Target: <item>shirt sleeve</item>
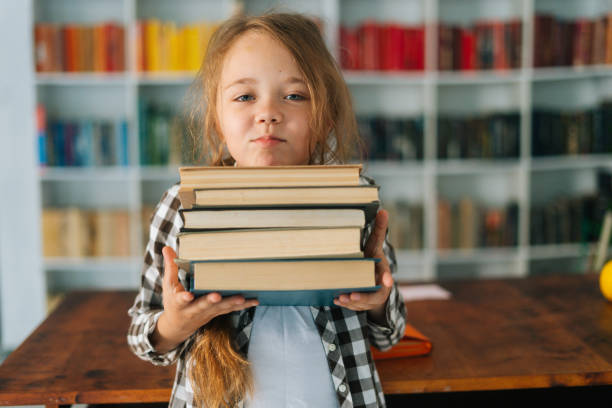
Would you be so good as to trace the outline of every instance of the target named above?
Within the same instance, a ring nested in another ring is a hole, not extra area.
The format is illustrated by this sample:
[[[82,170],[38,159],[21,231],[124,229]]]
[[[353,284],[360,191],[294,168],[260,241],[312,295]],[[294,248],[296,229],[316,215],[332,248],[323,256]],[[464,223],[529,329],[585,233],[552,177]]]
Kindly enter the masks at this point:
[[[369,337],[370,344],[383,351],[387,350],[397,343],[402,337],[405,331],[406,319],[406,309],[403,299],[395,281],[397,270],[397,263],[394,249],[388,239],[389,235],[387,232],[383,246],[383,251],[388,262],[394,281],[393,285],[386,304],[385,321],[382,325],[368,319]],[[374,219],[366,227],[363,239],[363,247],[371,234],[374,224]],[[362,177],[368,184],[376,184],[373,180],[366,177]]]
[[[177,195],[179,187],[176,185],[167,190],[156,207],[151,219],[148,242],[146,248],[141,278],[141,285],[133,306],[127,311],[132,320],[128,330],[127,341],[129,346],[136,356],[157,365],[169,365],[175,362],[188,344],[189,339],[182,343],[174,349],[164,353],[160,353],[154,349],[150,341],[150,337],[163,310],[162,297],[163,259],[162,250],[165,245],[177,250],[177,235],[183,224],[179,212],[180,202]],[[184,271],[179,270],[179,280],[185,287],[186,279]]]

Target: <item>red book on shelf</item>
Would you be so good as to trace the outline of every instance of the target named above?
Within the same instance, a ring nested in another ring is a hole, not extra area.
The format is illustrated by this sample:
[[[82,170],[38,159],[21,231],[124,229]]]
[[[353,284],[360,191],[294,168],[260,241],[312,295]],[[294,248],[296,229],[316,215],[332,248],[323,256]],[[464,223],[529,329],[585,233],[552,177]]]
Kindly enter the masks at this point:
[[[125,68],[125,59],[124,55],[125,51],[124,44],[124,28],[121,26],[114,23],[106,23],[104,26],[107,44],[107,59],[106,72],[112,72],[123,71]]]
[[[77,72],[77,34],[77,26],[72,24],[65,24],[62,30],[63,31],[64,55],[64,68],[66,72]]]
[[[360,52],[361,61],[361,65],[364,70],[378,70],[380,66],[379,61],[379,46],[380,42],[379,37],[379,27],[377,23],[373,21],[365,21],[360,25],[359,34],[361,53]]]
[[[387,24],[379,27],[380,49],[381,53],[379,59],[381,63],[380,69],[388,71],[398,71],[404,69],[404,55],[405,47],[404,43],[405,39],[404,34],[404,29],[397,24]]]
[[[52,71],[52,49],[53,45],[49,28],[49,24],[43,23],[37,23],[34,28],[34,53],[36,72],[48,72]]]
[[[574,22],[573,53],[573,57],[572,62],[574,66],[578,66],[589,65],[591,62],[592,35],[593,21],[586,19],[579,19]]]
[[[341,65],[343,69],[352,70],[357,70],[361,69],[360,60],[361,60],[360,51],[360,47],[358,31],[356,28],[341,26],[340,29],[340,41],[341,47],[340,51],[341,61]]]
[[[460,51],[461,55],[460,62],[460,70],[474,70],[476,67],[476,40],[474,32],[468,28],[462,28],[460,32],[461,42]]]
[[[507,56],[507,44],[505,38],[505,31],[506,24],[501,21],[491,21],[491,26],[493,38],[493,68],[499,70],[504,70],[510,68],[509,63]]]
[[[389,350],[383,352],[371,347],[372,356],[374,360],[379,360],[395,358],[413,357],[426,355],[430,353],[432,348],[432,344],[431,340],[420,332],[407,322],[404,334],[401,340]]]
[[[404,53],[405,57],[404,67],[408,70],[423,71],[424,69],[424,62],[425,58],[424,53],[424,26],[415,26],[413,27],[406,27],[404,30],[405,39],[404,43],[405,49]]]

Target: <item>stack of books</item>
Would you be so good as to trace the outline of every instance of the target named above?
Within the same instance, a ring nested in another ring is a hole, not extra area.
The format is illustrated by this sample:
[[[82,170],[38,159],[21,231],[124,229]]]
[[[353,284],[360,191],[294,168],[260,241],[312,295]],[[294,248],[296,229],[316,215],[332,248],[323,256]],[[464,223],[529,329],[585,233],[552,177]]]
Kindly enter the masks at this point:
[[[260,305],[333,305],[333,299],[341,293],[378,290],[375,281],[375,264],[379,259],[364,258],[361,245],[365,225],[374,218],[379,204],[378,186],[359,184],[361,165],[331,165],[323,166],[223,167],[180,167],[180,185],[179,196],[183,208],[179,211],[185,224],[179,236],[177,265],[188,272],[190,290],[195,296],[217,291],[224,296],[241,294],[248,298],[258,298]]]

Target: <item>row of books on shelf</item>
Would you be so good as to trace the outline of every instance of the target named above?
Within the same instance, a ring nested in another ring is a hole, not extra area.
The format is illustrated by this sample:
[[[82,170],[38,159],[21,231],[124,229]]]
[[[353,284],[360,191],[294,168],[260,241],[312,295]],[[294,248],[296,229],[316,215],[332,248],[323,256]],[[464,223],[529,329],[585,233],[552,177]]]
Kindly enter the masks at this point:
[[[532,116],[532,156],[591,154],[612,153],[612,102],[605,102],[591,109],[580,111],[556,111],[540,109],[534,110]]]
[[[438,27],[438,70],[487,70],[494,69],[499,70],[521,68],[522,24],[520,20],[502,21],[477,21],[469,26],[460,26],[441,23]]]
[[[514,158],[519,157],[520,147],[520,113],[497,113],[484,116],[470,117],[441,116],[438,118],[437,129],[438,136],[437,141],[438,159],[481,159]]]
[[[424,125],[422,117],[412,118],[394,118],[379,116],[365,116],[361,115],[357,117],[357,122],[360,135],[364,144],[365,156],[371,160],[423,160],[423,145]]]
[[[587,195],[580,197],[569,197],[559,198],[540,206],[531,207],[530,238],[532,245],[575,243],[596,242],[599,238],[599,233],[603,220],[603,211],[609,204],[609,200],[597,195]]]
[[[42,212],[43,255],[50,258],[57,257],[81,258],[88,257],[126,257],[131,255],[131,246],[129,229],[130,223],[130,213],[126,210],[104,210],[100,209],[92,210],[71,207],[67,208],[44,208]]]
[[[466,197],[456,202],[452,202],[444,198],[439,198],[437,210],[437,248],[443,250],[455,248],[464,249],[472,249],[482,247],[499,247],[516,246],[518,242],[518,205],[515,201],[503,206],[489,206],[475,202],[472,198]]]
[[[179,25],[172,21],[161,21],[157,19],[137,21],[136,28],[136,42],[137,70],[141,72],[178,71],[197,71],[202,63],[210,37],[219,23],[204,22]]]
[[[383,23],[367,20],[357,26],[351,27],[343,25],[340,28],[340,60],[342,68],[348,70],[416,71],[423,71],[425,66],[425,33],[424,26],[407,26],[390,23]]]
[[[530,241],[532,245],[575,243],[587,243],[599,241],[606,210],[612,210],[612,170],[603,168],[597,170],[596,179],[596,192],[573,197],[561,196],[542,204],[532,206],[530,216]]]
[[[96,24],[61,24],[41,22],[34,25],[34,53],[36,72],[114,72],[126,70],[125,57],[125,30],[122,25],[112,22],[107,22]]]
[[[612,64],[612,13],[592,19],[584,18],[570,20],[547,14],[536,15],[534,21],[534,46],[533,63],[534,67],[565,66],[581,66],[595,64]]]
[[[128,125],[126,120],[82,119],[62,119],[48,118],[44,106],[37,105],[37,130],[39,165],[44,166],[64,167],[69,166],[127,166],[129,161]]]

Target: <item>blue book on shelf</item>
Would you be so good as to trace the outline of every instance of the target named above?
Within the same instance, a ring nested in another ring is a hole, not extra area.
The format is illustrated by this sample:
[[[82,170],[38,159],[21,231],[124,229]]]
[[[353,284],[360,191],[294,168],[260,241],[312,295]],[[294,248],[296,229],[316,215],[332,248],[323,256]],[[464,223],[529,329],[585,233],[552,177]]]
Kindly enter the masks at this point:
[[[93,122],[90,120],[83,120],[80,124],[76,137],[75,143],[75,165],[80,166],[89,167],[93,166]]]
[[[120,166],[128,166],[129,155],[128,150],[129,152],[128,143],[129,143],[128,136],[128,126],[126,120],[122,119],[123,120],[118,120],[115,124],[115,152],[116,154],[115,163]]]
[[[47,130],[43,129],[39,131],[37,133],[38,148],[39,164],[39,165],[43,166],[47,165],[47,146],[46,148],[47,140],[46,131]]]
[[[54,166],[66,166],[64,148],[64,123],[61,121],[55,121],[52,125],[52,141],[54,162],[53,163]]]

